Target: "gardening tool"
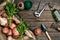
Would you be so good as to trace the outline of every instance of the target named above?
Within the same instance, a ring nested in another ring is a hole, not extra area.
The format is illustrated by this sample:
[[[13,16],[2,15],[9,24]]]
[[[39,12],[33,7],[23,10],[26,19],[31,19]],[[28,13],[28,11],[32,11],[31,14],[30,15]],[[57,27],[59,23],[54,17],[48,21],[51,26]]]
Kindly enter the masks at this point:
[[[43,10],[39,10],[39,12],[38,10],[34,12],[36,17],[40,17],[45,8],[46,4],[45,4],[42,9]],[[37,8],[39,9],[39,7]]]
[[[37,17],[39,16],[36,15],[40,14],[38,12],[41,1],[40,0],[36,11],[34,11],[34,15]]]
[[[36,17],[40,17],[45,8],[44,8],[40,11],[42,12],[39,12],[35,11],[35,15]]]
[[[34,13],[36,17],[40,17],[43,11],[44,11],[46,5],[48,5],[49,6],[49,8],[53,8],[53,6],[52,3],[49,2],[49,3],[46,3],[43,7],[42,10],[39,10],[40,3],[41,1],[40,0],[37,10]],[[38,10],[39,10],[39,11]]]
[[[52,28],[60,32],[60,25],[58,25],[54,23],[52,23],[51,28]]]
[[[48,34],[46,26],[43,24],[41,24],[41,28],[42,30],[46,35],[48,39],[48,40],[52,40],[49,34]]]

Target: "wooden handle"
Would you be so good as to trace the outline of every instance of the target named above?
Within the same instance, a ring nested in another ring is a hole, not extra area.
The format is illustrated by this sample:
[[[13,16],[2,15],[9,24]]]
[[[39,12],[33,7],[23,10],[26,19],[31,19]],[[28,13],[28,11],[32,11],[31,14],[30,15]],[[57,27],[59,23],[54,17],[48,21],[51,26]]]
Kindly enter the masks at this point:
[[[45,32],[47,37],[48,37],[48,40],[52,40],[50,36],[47,31]]]
[[[60,28],[58,26],[57,30],[60,31]]]

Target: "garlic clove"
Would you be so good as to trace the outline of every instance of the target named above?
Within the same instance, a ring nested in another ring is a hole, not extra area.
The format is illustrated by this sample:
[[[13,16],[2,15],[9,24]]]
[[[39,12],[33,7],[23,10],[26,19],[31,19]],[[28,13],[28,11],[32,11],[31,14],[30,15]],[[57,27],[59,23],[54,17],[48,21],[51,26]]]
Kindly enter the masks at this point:
[[[7,19],[5,18],[1,18],[0,16],[0,23],[3,27],[7,22]]]

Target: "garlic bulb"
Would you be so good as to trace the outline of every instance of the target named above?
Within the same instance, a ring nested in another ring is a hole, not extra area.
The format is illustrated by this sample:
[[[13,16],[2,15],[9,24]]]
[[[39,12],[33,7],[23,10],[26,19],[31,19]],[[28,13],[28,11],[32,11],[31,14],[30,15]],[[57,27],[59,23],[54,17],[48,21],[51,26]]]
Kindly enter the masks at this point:
[[[7,22],[7,19],[5,18],[1,18],[0,16],[0,23],[3,27]]]
[[[7,40],[17,40],[12,37],[13,36],[8,36]]]
[[[23,36],[23,40],[28,40],[30,38],[27,36]]]
[[[8,36],[7,40],[12,40],[13,39],[12,36]]]

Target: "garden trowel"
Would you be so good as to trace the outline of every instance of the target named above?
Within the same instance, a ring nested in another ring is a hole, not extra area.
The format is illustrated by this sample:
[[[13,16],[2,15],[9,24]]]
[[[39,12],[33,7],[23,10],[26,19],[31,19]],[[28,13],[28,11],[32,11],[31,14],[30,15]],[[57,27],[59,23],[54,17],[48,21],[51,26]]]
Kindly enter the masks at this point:
[[[48,39],[48,40],[52,40],[49,34],[48,34],[46,26],[43,24],[41,24],[41,28],[42,30],[46,35]]]

